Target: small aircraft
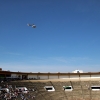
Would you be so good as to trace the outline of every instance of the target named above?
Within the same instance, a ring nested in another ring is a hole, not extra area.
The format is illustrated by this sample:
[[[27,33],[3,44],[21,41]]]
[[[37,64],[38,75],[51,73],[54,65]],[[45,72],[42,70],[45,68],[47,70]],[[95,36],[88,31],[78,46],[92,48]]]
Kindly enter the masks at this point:
[[[36,28],[36,25],[34,24],[27,24],[28,26],[32,26],[32,28]]]

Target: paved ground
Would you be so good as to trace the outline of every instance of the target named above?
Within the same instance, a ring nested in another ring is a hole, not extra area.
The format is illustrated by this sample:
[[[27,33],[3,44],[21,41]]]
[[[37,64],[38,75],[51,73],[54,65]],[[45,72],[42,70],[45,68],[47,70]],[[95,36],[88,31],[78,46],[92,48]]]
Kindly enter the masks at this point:
[[[41,82],[54,81],[100,81],[100,78],[91,78],[93,79],[87,78],[83,78],[85,79],[52,79],[40,80],[23,80],[23,82],[30,82],[28,81],[33,82]]]

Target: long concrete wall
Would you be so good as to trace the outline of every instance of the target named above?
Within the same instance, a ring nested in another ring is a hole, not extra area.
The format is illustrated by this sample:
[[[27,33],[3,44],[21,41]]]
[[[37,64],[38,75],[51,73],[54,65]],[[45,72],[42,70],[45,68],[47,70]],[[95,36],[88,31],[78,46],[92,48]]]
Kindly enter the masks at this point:
[[[71,74],[65,75],[56,74],[54,75],[51,74],[43,75],[38,74],[36,75],[37,74],[33,75],[30,74],[28,75],[27,76],[28,79],[34,78],[32,79],[36,78],[34,79],[99,79],[100,77],[100,75],[92,75],[94,74],[90,75],[92,74],[88,75],[84,75],[86,74],[81,75],[75,74],[77,75],[69,75]],[[16,74],[11,74],[11,77],[15,78],[13,77],[18,77],[18,75]],[[22,77],[23,73],[22,75],[20,74],[21,79]]]
[[[28,79],[33,79],[31,78],[35,79],[33,78],[37,79],[37,75],[28,75]]]
[[[65,75],[59,75],[59,79],[69,79],[69,76]]]
[[[91,78],[100,78],[100,75],[91,75]]]
[[[17,78],[19,76],[16,74],[11,74],[12,79],[13,78]]]

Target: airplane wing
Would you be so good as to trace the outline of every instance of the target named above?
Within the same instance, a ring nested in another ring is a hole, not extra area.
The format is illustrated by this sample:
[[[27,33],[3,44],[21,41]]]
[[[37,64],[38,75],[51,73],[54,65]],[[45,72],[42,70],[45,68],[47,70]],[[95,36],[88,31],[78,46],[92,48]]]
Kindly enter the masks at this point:
[[[28,26],[32,26],[32,28],[36,28],[36,25],[34,24],[27,24]]]
[[[32,28],[36,28],[36,25],[32,25]]]
[[[27,24],[29,26],[33,26],[31,24]]]

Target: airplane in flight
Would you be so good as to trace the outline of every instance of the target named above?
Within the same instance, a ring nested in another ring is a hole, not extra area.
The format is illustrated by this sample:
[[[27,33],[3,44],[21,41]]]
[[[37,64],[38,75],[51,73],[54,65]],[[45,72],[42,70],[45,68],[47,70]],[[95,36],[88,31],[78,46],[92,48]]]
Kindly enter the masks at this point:
[[[36,25],[34,24],[27,24],[28,26],[32,26],[32,28],[36,28]]]

